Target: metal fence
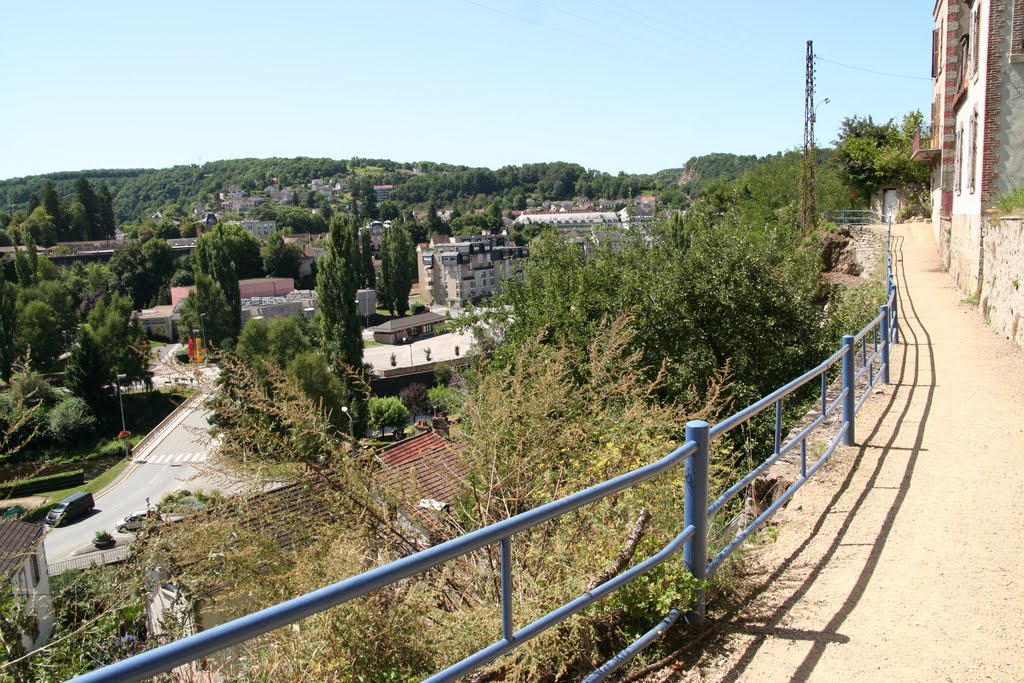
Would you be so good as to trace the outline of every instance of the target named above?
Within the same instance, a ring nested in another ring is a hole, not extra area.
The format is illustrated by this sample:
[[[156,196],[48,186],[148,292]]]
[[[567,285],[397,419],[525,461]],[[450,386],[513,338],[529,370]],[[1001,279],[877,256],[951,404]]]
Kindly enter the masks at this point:
[[[499,544],[502,629],[502,639],[425,680],[431,683],[455,681],[586,608],[656,566],[682,554],[686,569],[701,582],[711,577],[743,542],[760,528],[826,462],[840,443],[854,444],[855,415],[878,382],[889,382],[890,343],[898,342],[897,293],[890,255],[892,227],[886,241],[887,300],[876,318],[854,335],[844,336],[842,346],[823,363],[713,427],[702,420],[687,423],[685,443],[662,459],[587,489],[369,571],[73,679],[75,683],[128,683],[154,676],[372,592],[492,544]],[[512,538],[518,533],[646,481],[681,464],[685,467],[685,500],[683,528],[662,550],[526,626],[514,629],[512,592]],[[747,423],[761,413],[774,409],[775,423],[773,454],[708,505],[709,452],[712,441]],[[708,562],[708,521],[778,459],[799,448],[801,476],[760,515],[734,534],[714,557]],[[694,605],[677,605],[652,629],[583,680],[587,683],[599,682],[655,640],[688,610],[688,619],[698,623],[704,619],[705,596],[700,592]],[[820,415],[786,442],[782,442],[783,401],[814,381],[820,383]],[[842,410],[842,427],[822,454],[809,462],[807,438],[838,410]],[[842,392],[830,401],[827,393],[829,370],[841,363]],[[858,381],[865,388],[857,398]]]
[[[112,564],[125,561],[130,553],[130,545],[122,545],[108,551],[90,553],[83,556],[57,562],[47,565],[47,572],[50,577],[72,570],[83,570],[96,565]]]
[[[829,220],[839,226],[860,226],[874,224],[881,224],[885,223],[886,219],[881,213],[873,210],[849,209],[844,209],[829,212],[828,217]]]

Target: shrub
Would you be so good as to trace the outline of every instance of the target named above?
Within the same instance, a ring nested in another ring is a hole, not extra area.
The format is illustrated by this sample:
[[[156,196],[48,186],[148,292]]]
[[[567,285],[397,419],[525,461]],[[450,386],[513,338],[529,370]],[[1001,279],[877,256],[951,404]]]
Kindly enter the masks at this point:
[[[414,415],[429,414],[431,407],[427,387],[419,383],[413,383],[399,391],[399,398],[404,406]]]
[[[432,387],[428,392],[428,396],[431,404],[439,411],[446,414],[450,414],[455,412],[461,407],[463,400],[462,395],[454,389],[444,386]]]
[[[180,363],[186,364],[190,361],[187,349],[183,348],[175,352],[175,360]]]
[[[19,497],[47,491],[53,491],[80,485],[84,483],[84,474],[82,470],[74,470],[4,484],[0,486],[0,497]]]
[[[1009,214],[1024,215],[1024,188],[1018,188],[1007,193],[999,197],[997,201],[997,210],[1003,214]]]
[[[92,433],[96,424],[96,420],[89,407],[83,399],[70,395],[63,400],[47,414],[47,430],[52,439],[59,443],[67,444],[78,440]]]
[[[385,427],[391,427],[398,429],[404,426],[409,421],[409,411],[397,397],[386,397],[380,398],[372,397],[369,402],[369,424],[375,430],[379,429],[383,437]]]

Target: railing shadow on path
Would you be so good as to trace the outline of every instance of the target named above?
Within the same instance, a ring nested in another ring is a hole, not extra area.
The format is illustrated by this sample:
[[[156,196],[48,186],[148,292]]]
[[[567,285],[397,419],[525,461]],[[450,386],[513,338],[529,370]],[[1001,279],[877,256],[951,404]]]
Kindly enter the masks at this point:
[[[925,427],[931,411],[937,376],[931,337],[914,304],[902,254],[902,238],[893,237],[893,247],[900,274],[898,281],[903,304],[902,332],[911,337],[905,340],[898,376],[894,376],[893,389],[872,430],[862,439],[845,478],[822,511],[808,535],[782,563],[745,595],[746,600],[730,606],[709,628],[712,638],[703,638],[699,650],[685,643],[678,652],[678,662],[682,670],[695,666],[706,651],[722,650],[730,634],[745,634],[755,636],[721,680],[729,682],[739,681],[759,651],[771,637],[812,642],[811,649],[789,680],[809,681],[828,644],[849,642],[849,638],[838,632],[866,591],[880,560],[896,518],[905,500],[923,443]],[[808,593],[839,550],[859,511],[874,488],[891,451],[904,449],[895,447],[896,439],[912,410],[920,411],[920,419],[895,496],[873,541],[864,566],[843,604],[822,629],[813,631],[780,627],[781,622]],[[823,555],[806,570],[806,574],[785,600],[774,607],[767,617],[745,618],[745,609],[784,578],[808,549],[829,520],[834,518],[840,503],[849,492],[869,451],[878,451],[875,466],[852,505],[845,512],[842,524]],[[883,434],[889,416],[896,409],[900,414],[890,435]],[[914,404],[921,388],[927,389],[924,404]],[[884,445],[874,445],[878,437],[884,438]],[[923,371],[927,375],[921,383]]]

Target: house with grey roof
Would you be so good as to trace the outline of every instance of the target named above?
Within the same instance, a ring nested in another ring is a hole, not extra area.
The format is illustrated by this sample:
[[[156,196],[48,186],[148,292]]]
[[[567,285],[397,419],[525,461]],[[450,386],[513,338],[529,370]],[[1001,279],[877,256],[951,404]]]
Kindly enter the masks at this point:
[[[0,590],[11,590],[16,598],[33,620],[33,627],[22,635],[22,643],[29,652],[48,642],[54,628],[55,618],[51,599],[43,537],[44,525],[11,520],[0,521]]]

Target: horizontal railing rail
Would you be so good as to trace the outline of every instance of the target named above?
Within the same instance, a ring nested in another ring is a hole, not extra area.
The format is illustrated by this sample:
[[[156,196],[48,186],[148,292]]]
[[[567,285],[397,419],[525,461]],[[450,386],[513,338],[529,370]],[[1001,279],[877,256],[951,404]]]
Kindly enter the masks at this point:
[[[898,341],[898,300],[891,256],[891,224],[885,253],[887,299],[878,316],[853,335],[844,336],[842,347],[818,366],[714,426],[700,420],[687,423],[684,443],[661,459],[584,490],[331,585],[77,677],[75,683],[130,683],[157,675],[437,567],[449,561],[494,544],[499,545],[502,639],[425,680],[431,683],[451,682],[477,669],[587,607],[660,564],[681,554],[686,570],[703,586],[742,543],[766,523],[829,458],[840,444],[854,445],[856,413],[878,382],[889,383],[890,344]],[[649,480],[683,463],[685,470],[685,501],[682,531],[661,550],[518,630],[514,628],[512,594],[512,541],[516,534]],[[730,486],[709,505],[709,454],[712,441],[774,408],[774,451],[757,466]],[[730,537],[708,562],[708,522],[768,468],[798,447],[800,475],[769,507]],[[693,605],[678,605],[655,626],[586,678],[586,683],[595,683],[604,679],[665,632],[688,610],[687,619],[697,624],[704,620],[705,596],[701,588]],[[783,401],[816,380],[820,388],[818,416],[783,443]],[[841,427],[813,462],[809,462],[808,439],[841,408]],[[829,399],[829,374],[837,364],[841,365],[841,392]]]
[[[858,225],[881,224],[885,222],[885,218],[880,212],[866,209],[841,209],[832,211],[828,213],[828,219],[837,225],[843,226]]]

